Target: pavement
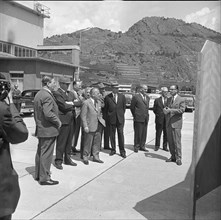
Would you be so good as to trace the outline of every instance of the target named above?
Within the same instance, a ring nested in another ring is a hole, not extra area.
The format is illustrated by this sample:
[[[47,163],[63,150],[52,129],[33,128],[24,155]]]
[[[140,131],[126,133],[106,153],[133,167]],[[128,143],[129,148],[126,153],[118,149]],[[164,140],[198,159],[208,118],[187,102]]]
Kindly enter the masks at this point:
[[[154,151],[155,135],[155,117],[152,111],[150,111],[150,120],[148,126],[148,132],[146,146],[149,152],[140,151],[134,154],[133,147],[133,119],[129,110],[127,109],[124,133],[127,158],[123,159],[119,154],[119,150],[115,156],[109,156],[109,150],[102,150],[99,158],[105,162],[101,164],[90,161],[88,166],[84,165],[79,158],[79,155],[73,156],[73,160],[77,163],[76,167],[64,165],[64,170],[59,170],[51,165],[52,179],[60,181],[58,185],[50,186],[43,186],[33,179],[35,170],[34,167],[38,139],[34,137],[35,125],[33,116],[24,118],[29,131],[29,137],[27,141],[23,143],[11,146],[12,159],[15,168],[19,175],[21,194],[20,200],[12,219],[112,219],[190,219],[189,215],[190,211],[190,187],[191,175],[189,170],[192,158],[193,127],[194,113],[184,113],[184,122],[182,132],[182,146],[183,162],[182,166],[177,166],[176,163],[166,163],[165,160],[170,156],[169,152],[163,151],[161,147],[158,151]],[[197,201],[196,212],[196,219],[221,219],[220,208],[221,200],[219,196],[221,191],[220,187]]]

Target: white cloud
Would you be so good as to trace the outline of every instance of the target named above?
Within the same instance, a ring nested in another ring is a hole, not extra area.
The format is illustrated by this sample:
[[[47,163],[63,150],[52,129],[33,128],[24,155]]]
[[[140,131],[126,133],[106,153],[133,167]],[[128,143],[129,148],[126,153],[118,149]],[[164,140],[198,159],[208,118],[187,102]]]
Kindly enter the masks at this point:
[[[212,29],[216,31],[221,32],[220,25],[220,6],[218,6],[212,10],[206,7],[207,8],[203,8],[199,11],[190,14],[185,17],[185,21],[189,23],[195,22],[204,26],[208,28]]]

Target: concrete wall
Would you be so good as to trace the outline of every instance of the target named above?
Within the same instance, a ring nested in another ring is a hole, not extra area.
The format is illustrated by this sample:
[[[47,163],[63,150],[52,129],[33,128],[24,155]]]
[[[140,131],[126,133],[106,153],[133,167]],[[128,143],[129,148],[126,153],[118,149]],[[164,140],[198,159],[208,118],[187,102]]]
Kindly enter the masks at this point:
[[[0,1],[0,40],[29,47],[36,48],[37,45],[42,45],[43,43],[43,32],[44,18],[38,14],[34,13],[30,10],[25,10],[24,8],[20,7],[16,4],[4,1]]]

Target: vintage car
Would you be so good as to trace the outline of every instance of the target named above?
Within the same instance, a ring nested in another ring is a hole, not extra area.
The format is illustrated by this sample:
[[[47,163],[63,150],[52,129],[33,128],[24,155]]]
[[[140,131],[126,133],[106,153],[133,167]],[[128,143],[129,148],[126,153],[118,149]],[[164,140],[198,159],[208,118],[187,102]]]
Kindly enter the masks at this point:
[[[152,110],[153,110],[154,103],[155,99],[160,97],[161,95],[162,94],[154,93],[149,93],[146,95],[148,95],[150,99],[149,104],[149,109]]]
[[[193,112],[195,109],[195,96],[191,94],[183,94],[181,93],[179,94],[180,96],[185,98],[185,106],[186,104],[185,112]]]
[[[125,94],[126,102],[126,108],[130,108],[131,102],[133,95],[133,93],[131,92],[123,92],[124,96]]]
[[[25,116],[31,116],[34,111],[34,98],[37,93],[40,90],[38,89],[32,89],[28,90],[24,90],[21,94],[21,108],[20,113]]]

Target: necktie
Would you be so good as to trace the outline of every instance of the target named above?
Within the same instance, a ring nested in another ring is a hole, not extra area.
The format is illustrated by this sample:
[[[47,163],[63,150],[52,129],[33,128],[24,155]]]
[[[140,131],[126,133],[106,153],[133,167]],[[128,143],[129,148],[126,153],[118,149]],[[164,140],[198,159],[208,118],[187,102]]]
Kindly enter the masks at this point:
[[[171,104],[172,106],[174,102],[174,97],[172,95]]]

